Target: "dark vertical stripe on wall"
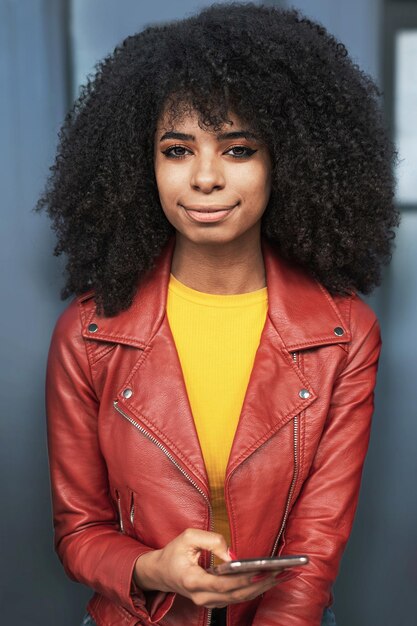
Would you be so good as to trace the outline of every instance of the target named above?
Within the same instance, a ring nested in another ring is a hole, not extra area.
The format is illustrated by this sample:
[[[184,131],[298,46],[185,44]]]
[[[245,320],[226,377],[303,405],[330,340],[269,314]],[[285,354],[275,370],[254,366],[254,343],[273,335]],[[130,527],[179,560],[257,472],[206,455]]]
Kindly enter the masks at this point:
[[[64,60],[63,60],[65,75],[65,100],[67,104],[67,109],[71,108],[73,97],[72,89],[73,81],[72,43],[71,28],[72,3],[71,0],[62,0],[62,8],[61,25],[60,29],[63,37],[63,52]],[[54,0],[49,0],[50,2],[54,2]]]

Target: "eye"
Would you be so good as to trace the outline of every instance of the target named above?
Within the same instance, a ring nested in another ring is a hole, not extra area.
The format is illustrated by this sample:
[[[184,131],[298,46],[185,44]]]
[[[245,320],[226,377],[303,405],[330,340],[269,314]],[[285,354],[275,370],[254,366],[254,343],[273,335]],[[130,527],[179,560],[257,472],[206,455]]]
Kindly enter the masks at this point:
[[[179,153],[176,151],[186,151],[188,150],[184,147],[179,145],[175,145],[170,147],[163,151],[161,152],[168,158],[178,159],[186,157],[184,153]]]
[[[240,153],[236,154],[236,153],[232,155],[236,158],[246,158],[252,156],[257,150],[252,149],[246,146],[240,145],[238,146],[234,146],[230,148],[229,148],[228,152],[235,150],[240,151]]]

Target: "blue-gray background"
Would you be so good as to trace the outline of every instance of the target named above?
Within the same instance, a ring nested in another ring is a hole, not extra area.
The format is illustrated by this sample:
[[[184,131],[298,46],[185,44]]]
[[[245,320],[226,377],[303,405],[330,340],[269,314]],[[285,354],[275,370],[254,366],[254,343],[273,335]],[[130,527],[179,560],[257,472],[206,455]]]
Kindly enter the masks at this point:
[[[1,330],[2,361],[1,368],[0,474],[1,484],[0,624],[19,626],[74,626],[79,623],[91,590],[68,580],[53,551],[52,527],[44,415],[44,372],[51,331],[58,315],[66,304],[59,300],[63,263],[52,256],[54,238],[46,218],[30,212],[43,186],[54,155],[59,127],[79,84],[95,63],[125,36],[154,21],[180,18],[211,2],[192,0],[154,0],[150,3],[132,0],[0,0],[0,155],[2,307]],[[417,302],[417,197],[414,203],[405,207],[394,258],[383,283],[370,300],[381,321],[384,345],[377,389],[374,423],[356,520],[335,588],[337,626],[397,626],[417,624],[417,488],[417,419],[416,400],[417,342],[416,320]],[[404,16],[410,16],[405,26],[417,28],[416,3],[375,0],[297,0],[291,4],[322,23],[346,45],[353,59],[383,87],[388,126],[392,126],[393,86],[390,34],[394,24],[404,25]]]

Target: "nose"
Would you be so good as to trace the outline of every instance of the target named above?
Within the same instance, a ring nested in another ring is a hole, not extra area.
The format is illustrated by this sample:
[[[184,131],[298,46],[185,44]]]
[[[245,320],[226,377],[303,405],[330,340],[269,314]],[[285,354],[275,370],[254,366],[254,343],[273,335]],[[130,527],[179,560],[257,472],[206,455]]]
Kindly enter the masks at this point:
[[[225,178],[220,163],[213,157],[200,157],[195,159],[190,181],[191,187],[195,190],[199,190],[205,193],[209,193],[214,189],[222,189],[225,185]]]

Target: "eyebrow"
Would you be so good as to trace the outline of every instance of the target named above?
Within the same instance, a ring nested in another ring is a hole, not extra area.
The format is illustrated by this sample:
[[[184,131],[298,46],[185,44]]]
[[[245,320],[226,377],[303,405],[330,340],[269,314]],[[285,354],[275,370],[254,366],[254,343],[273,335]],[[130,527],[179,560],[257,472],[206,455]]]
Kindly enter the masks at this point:
[[[259,139],[253,132],[240,130],[239,131],[235,131],[220,133],[216,135],[217,140],[220,141],[228,139],[236,139],[243,138],[245,139],[259,141]],[[174,139],[188,141],[195,141],[195,136],[190,134],[182,133],[174,131],[170,131],[165,133],[164,133],[160,139],[160,143],[161,142],[166,139]]]

